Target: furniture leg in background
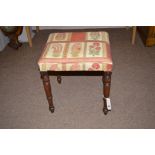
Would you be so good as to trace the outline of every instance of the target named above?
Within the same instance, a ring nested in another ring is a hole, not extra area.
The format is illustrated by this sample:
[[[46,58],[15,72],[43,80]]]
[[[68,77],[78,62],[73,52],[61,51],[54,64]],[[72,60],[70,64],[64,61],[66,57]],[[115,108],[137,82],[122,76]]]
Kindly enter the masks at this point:
[[[32,47],[32,40],[31,35],[30,26],[26,26],[26,32],[29,44],[30,47]],[[36,31],[38,34],[39,30],[39,26],[36,26]]]
[[[137,29],[138,32],[142,41],[143,41],[144,45],[148,47],[155,45],[155,26],[138,26]]]
[[[32,47],[32,38],[31,37],[30,26],[26,26],[26,32],[29,44],[30,47]]]
[[[136,35],[137,27],[135,25],[132,29],[132,45],[136,44],[135,43]]]
[[[57,81],[60,85],[61,83],[62,79],[61,81],[61,76],[59,74],[57,77]]]

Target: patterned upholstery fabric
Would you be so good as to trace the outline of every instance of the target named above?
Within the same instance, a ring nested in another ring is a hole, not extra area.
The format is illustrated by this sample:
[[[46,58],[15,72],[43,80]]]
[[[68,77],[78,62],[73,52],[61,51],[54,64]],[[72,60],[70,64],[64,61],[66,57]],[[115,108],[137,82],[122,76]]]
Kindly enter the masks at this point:
[[[112,62],[110,48],[109,37],[107,32],[72,32],[70,33],[54,33],[50,34],[46,45],[38,62],[39,67],[40,71],[111,71],[112,69]]]

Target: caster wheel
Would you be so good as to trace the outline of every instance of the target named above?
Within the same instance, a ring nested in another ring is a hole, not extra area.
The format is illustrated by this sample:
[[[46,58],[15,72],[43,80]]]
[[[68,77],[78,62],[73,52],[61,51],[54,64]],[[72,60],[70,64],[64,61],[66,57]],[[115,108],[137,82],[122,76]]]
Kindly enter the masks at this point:
[[[107,108],[103,108],[103,112],[106,116],[108,114],[109,110]]]
[[[52,113],[54,113],[55,108],[53,107],[49,107],[49,111]]]

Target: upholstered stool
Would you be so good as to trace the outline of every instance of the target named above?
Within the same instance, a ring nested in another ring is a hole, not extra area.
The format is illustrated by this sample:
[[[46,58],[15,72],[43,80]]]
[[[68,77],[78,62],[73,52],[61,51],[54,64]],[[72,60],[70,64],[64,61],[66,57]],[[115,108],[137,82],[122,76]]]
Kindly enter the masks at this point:
[[[61,82],[61,75],[64,75],[64,73],[74,74],[89,73],[95,74],[98,73],[102,76],[103,81],[103,85],[104,105],[103,111],[106,115],[111,109],[111,105],[109,96],[110,94],[111,77],[112,71],[112,65],[113,65],[112,61],[110,48],[109,37],[107,32],[67,32],[65,33],[54,33],[50,34],[47,42],[42,53],[40,58],[38,62],[40,72],[48,102],[50,111],[54,113],[54,107],[53,103],[51,87],[49,77],[49,75],[57,75],[57,79],[60,84]]]

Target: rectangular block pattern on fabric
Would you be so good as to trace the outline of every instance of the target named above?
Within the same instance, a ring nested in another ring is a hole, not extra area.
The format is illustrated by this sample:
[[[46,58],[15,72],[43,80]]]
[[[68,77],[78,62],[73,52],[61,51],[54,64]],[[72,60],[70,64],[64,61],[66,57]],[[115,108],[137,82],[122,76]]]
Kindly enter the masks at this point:
[[[54,33],[50,34],[44,49],[38,63],[40,71],[112,71],[112,64],[113,66],[111,55],[110,47],[109,36],[107,32],[68,32],[66,33]]]

